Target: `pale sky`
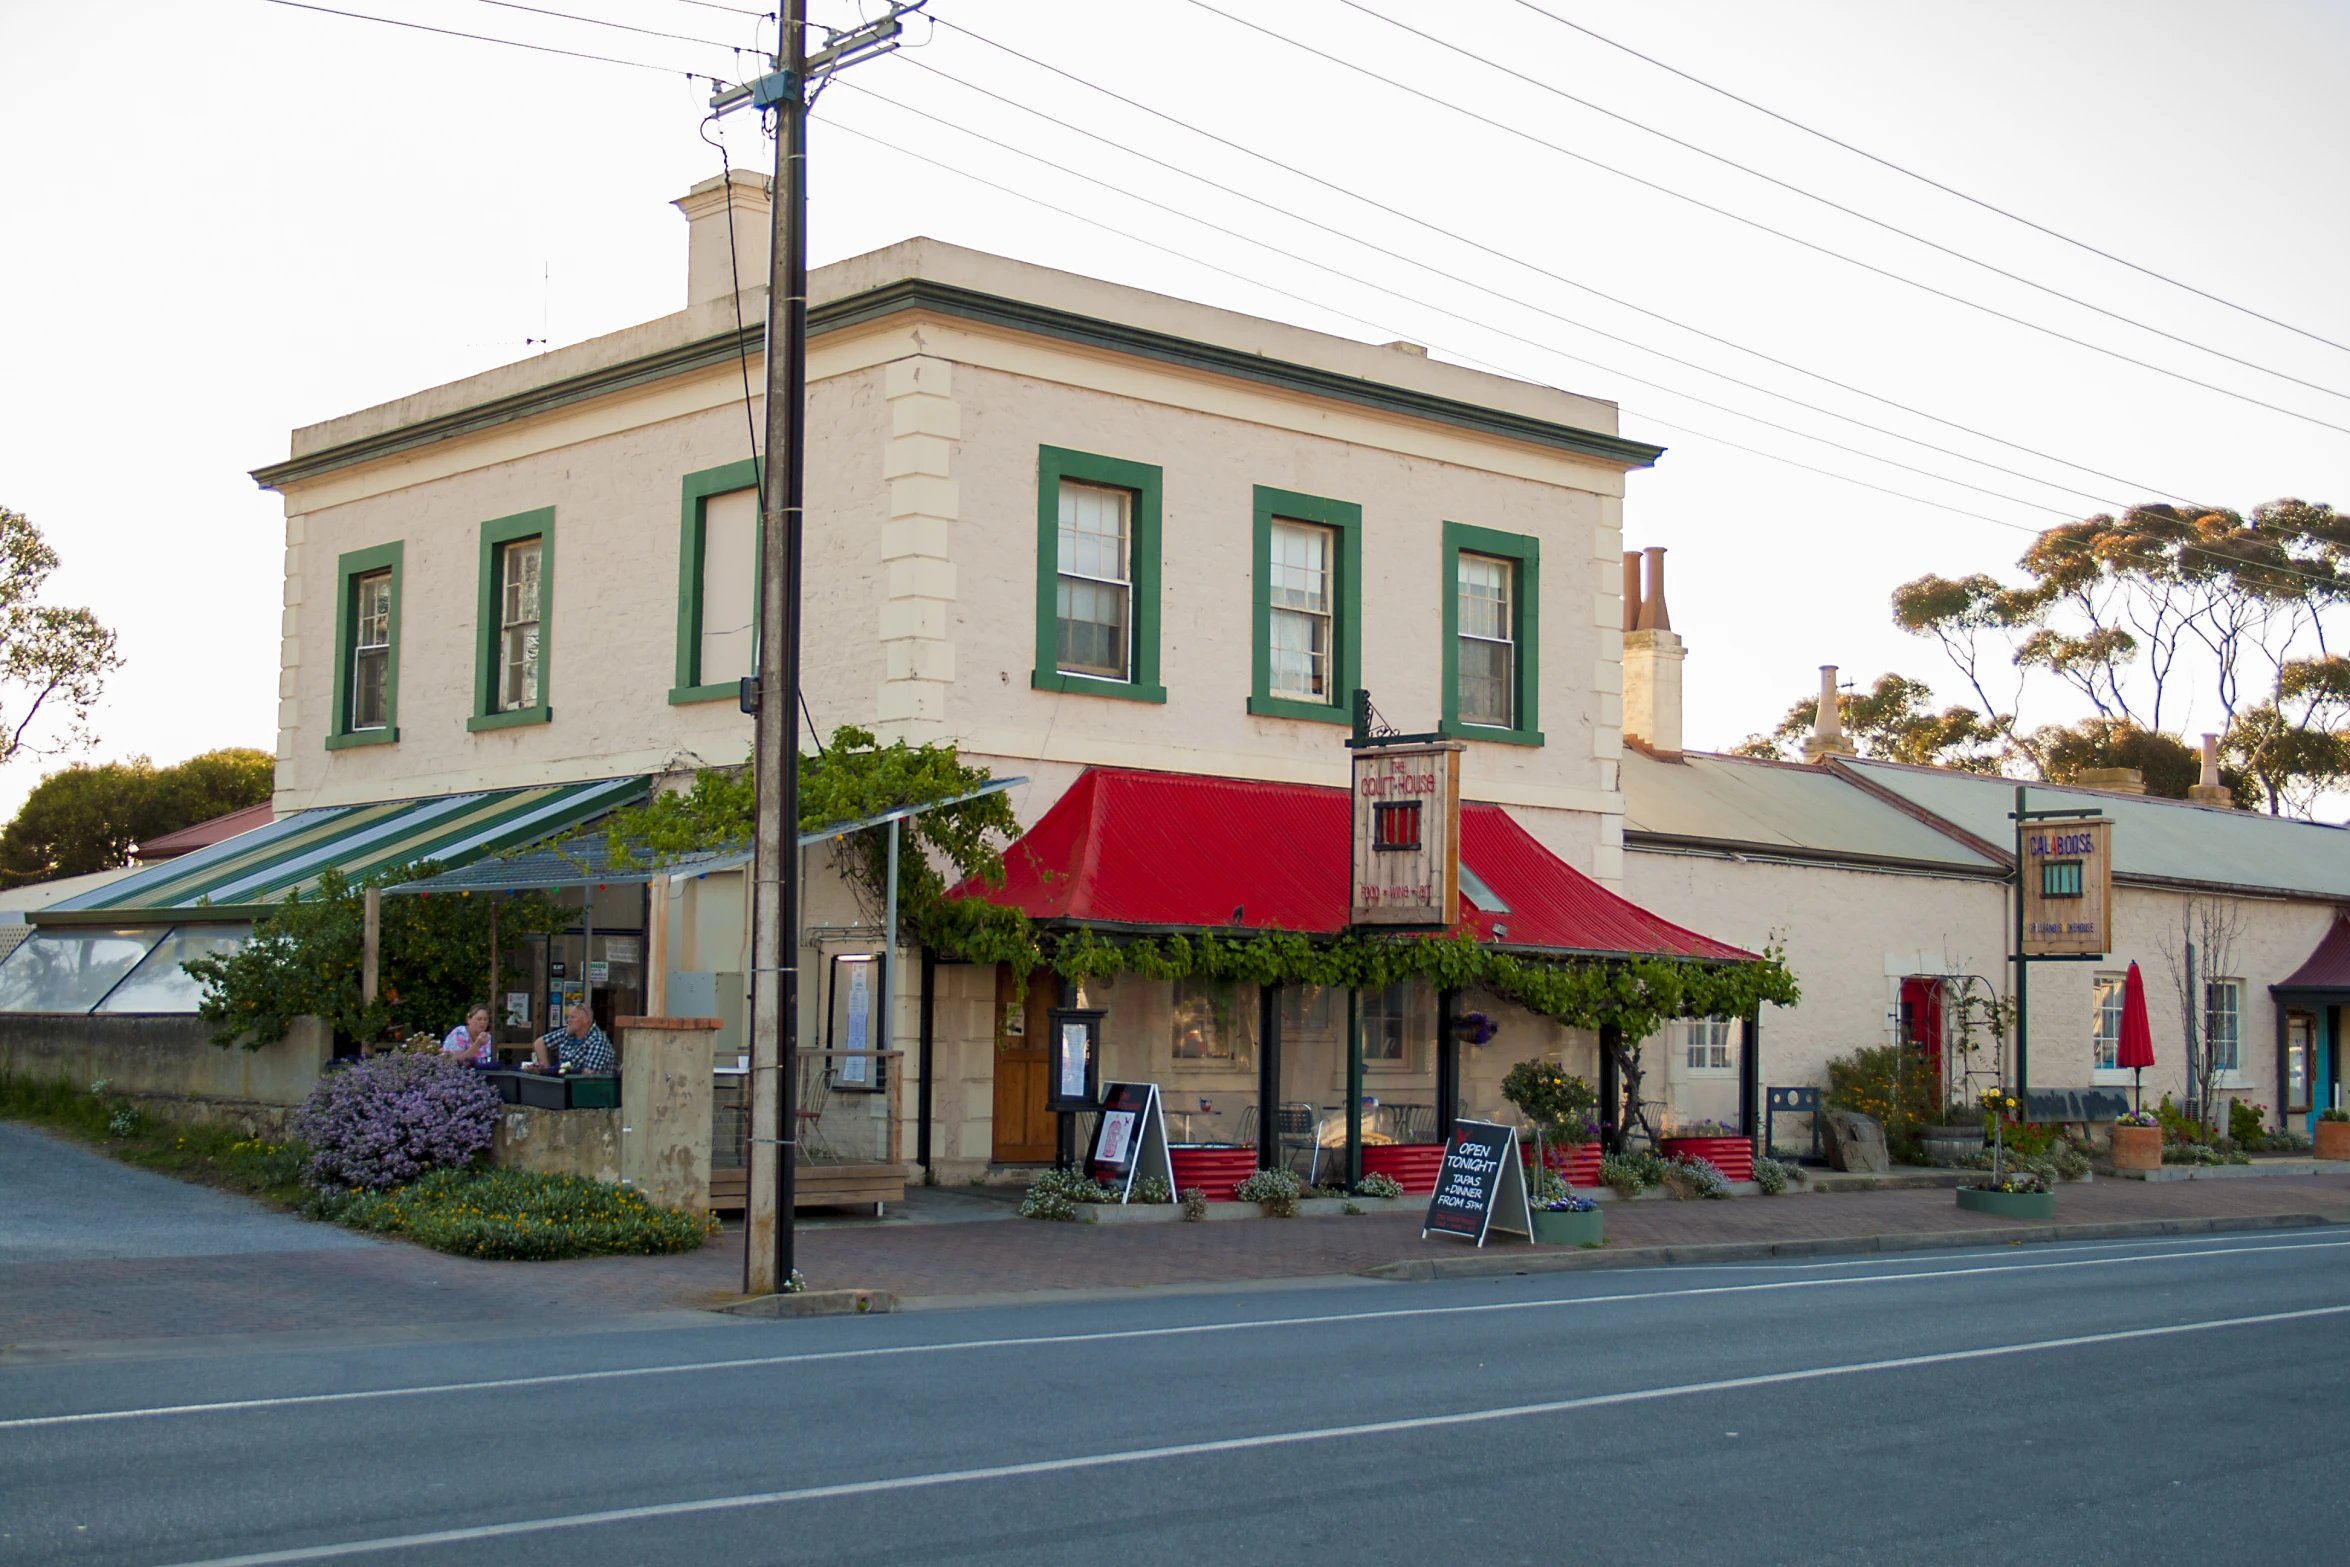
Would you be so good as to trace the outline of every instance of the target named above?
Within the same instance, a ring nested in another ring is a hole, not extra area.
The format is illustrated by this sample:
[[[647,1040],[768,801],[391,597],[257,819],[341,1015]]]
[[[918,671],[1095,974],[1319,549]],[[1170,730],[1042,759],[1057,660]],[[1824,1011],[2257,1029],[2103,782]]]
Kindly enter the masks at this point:
[[[1670,448],[1629,486],[1626,545],[1668,545],[1674,622],[1687,642],[1688,742],[1724,746],[1772,723],[1830,661],[1861,682],[1894,668],[1965,695],[1935,651],[1889,625],[1886,594],[1920,572],[2006,571],[2039,526],[2164,495],[2244,508],[2285,494],[2350,506],[2350,357],[2035,234],[1748,111],[1506,0],[1209,2],[1598,161],[1906,277],[2306,416],[2268,410],[2032,332],[1742,225],[1359,76],[1184,1],[932,0],[936,15],[1432,224],[1386,216],[940,28],[925,47],[863,66],[819,102],[813,148],[812,249],[818,264],[919,234],[1378,342],[1392,338],[1625,405],[1624,432]],[[98,715],[97,759],[274,743],[283,513],[246,472],[286,454],[288,430],[682,306],[686,226],[667,201],[716,171],[701,82],[242,0],[80,6],[0,0],[1,503],[32,515],[66,559],[55,592],[119,629],[128,660]],[[2347,344],[2350,9],[2321,3],[1754,4],[1540,0],[1544,8],[1909,168],[2309,332]],[[337,0],[338,8],[738,78],[732,50],[565,21],[483,0]],[[2123,317],[2055,299],[1614,122],[1372,19],[1378,11],[1649,125]],[[753,42],[752,17],[693,0],[544,0],[543,7],[726,44]],[[2029,455],[1877,404],[1521,268],[1497,251],[1709,334],[2045,455]],[[1656,356],[1663,352],[2020,471],[2004,474],[1831,420]],[[942,71],[1269,202],[1248,203],[975,94]],[[1129,239],[913,160],[947,162],[1135,237]],[[1728,441],[1998,520],[1964,516],[1735,449]],[[1753,422],[1747,413],[1946,476],[1927,478]],[[749,115],[721,128],[739,164],[771,162]],[[12,811],[41,764],[0,771],[0,811]],[[1340,237],[1349,235],[1498,291],[1448,281]],[[2075,708],[2043,689],[2027,717],[2068,718]],[[853,20],[846,0],[818,0],[818,20]],[[2205,700],[2182,727],[2217,723]]]

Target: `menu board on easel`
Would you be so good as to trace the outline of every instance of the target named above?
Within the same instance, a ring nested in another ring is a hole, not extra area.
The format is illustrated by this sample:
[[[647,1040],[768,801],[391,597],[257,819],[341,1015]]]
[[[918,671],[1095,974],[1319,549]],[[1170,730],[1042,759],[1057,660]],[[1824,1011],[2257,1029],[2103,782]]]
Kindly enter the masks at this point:
[[[1172,1201],[1174,1177],[1157,1084],[1113,1082],[1105,1085],[1087,1159],[1087,1170],[1104,1169],[1110,1173],[1123,1201],[1129,1201],[1138,1177],[1158,1175],[1164,1179]]]
[[[1492,1229],[1511,1231],[1532,1239],[1531,1210],[1515,1130],[1505,1125],[1463,1120],[1455,1123],[1424,1224],[1423,1235],[1438,1233],[1473,1239],[1481,1248]]]

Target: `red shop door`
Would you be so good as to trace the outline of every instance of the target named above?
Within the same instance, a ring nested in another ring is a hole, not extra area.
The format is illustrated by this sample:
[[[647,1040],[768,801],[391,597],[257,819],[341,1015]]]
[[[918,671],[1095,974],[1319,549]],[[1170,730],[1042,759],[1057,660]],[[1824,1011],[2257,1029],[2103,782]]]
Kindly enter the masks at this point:
[[[1912,977],[1902,980],[1899,999],[1898,1026],[1900,1043],[1918,1050],[1927,1070],[1937,1083],[1941,1080],[1943,1063],[1944,995],[1942,982],[1937,978]]]

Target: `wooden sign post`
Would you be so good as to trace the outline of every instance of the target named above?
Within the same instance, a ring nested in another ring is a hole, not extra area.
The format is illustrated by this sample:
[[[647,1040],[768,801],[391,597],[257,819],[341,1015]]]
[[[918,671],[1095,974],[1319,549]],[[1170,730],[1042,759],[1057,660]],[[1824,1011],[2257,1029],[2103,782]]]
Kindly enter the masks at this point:
[[[1493,1228],[1519,1233],[1532,1241],[1531,1209],[1515,1129],[1495,1123],[1460,1121],[1455,1124],[1423,1228],[1423,1237],[1435,1232],[1473,1239],[1480,1248]]]
[[[2018,785],[2015,792],[2016,874],[2013,999],[2015,1004],[2014,1091],[2029,1099],[2029,969],[2034,961],[2094,961],[2111,950],[2112,822],[2093,809],[2029,810],[2027,786]]]
[[[1165,1179],[1170,1201],[1174,1200],[1175,1183],[1157,1084],[1113,1082],[1105,1085],[1085,1168],[1090,1176],[1097,1165],[1109,1169],[1116,1179],[1121,1202],[1130,1200],[1138,1177],[1157,1173]]]
[[[1354,747],[1351,924],[1367,927],[1445,929],[1457,920],[1459,884],[1460,762],[1465,746],[1457,741],[1417,739],[1414,743],[1369,741]]]

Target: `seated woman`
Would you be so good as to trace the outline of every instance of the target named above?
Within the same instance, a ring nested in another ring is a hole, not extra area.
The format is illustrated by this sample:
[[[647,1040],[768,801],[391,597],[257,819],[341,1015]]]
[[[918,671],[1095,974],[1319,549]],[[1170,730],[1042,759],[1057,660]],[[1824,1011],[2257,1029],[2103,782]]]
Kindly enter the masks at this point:
[[[475,1067],[487,1067],[495,1064],[489,1008],[484,1005],[475,1005],[469,1010],[463,1023],[452,1029],[440,1046],[443,1053]]]

